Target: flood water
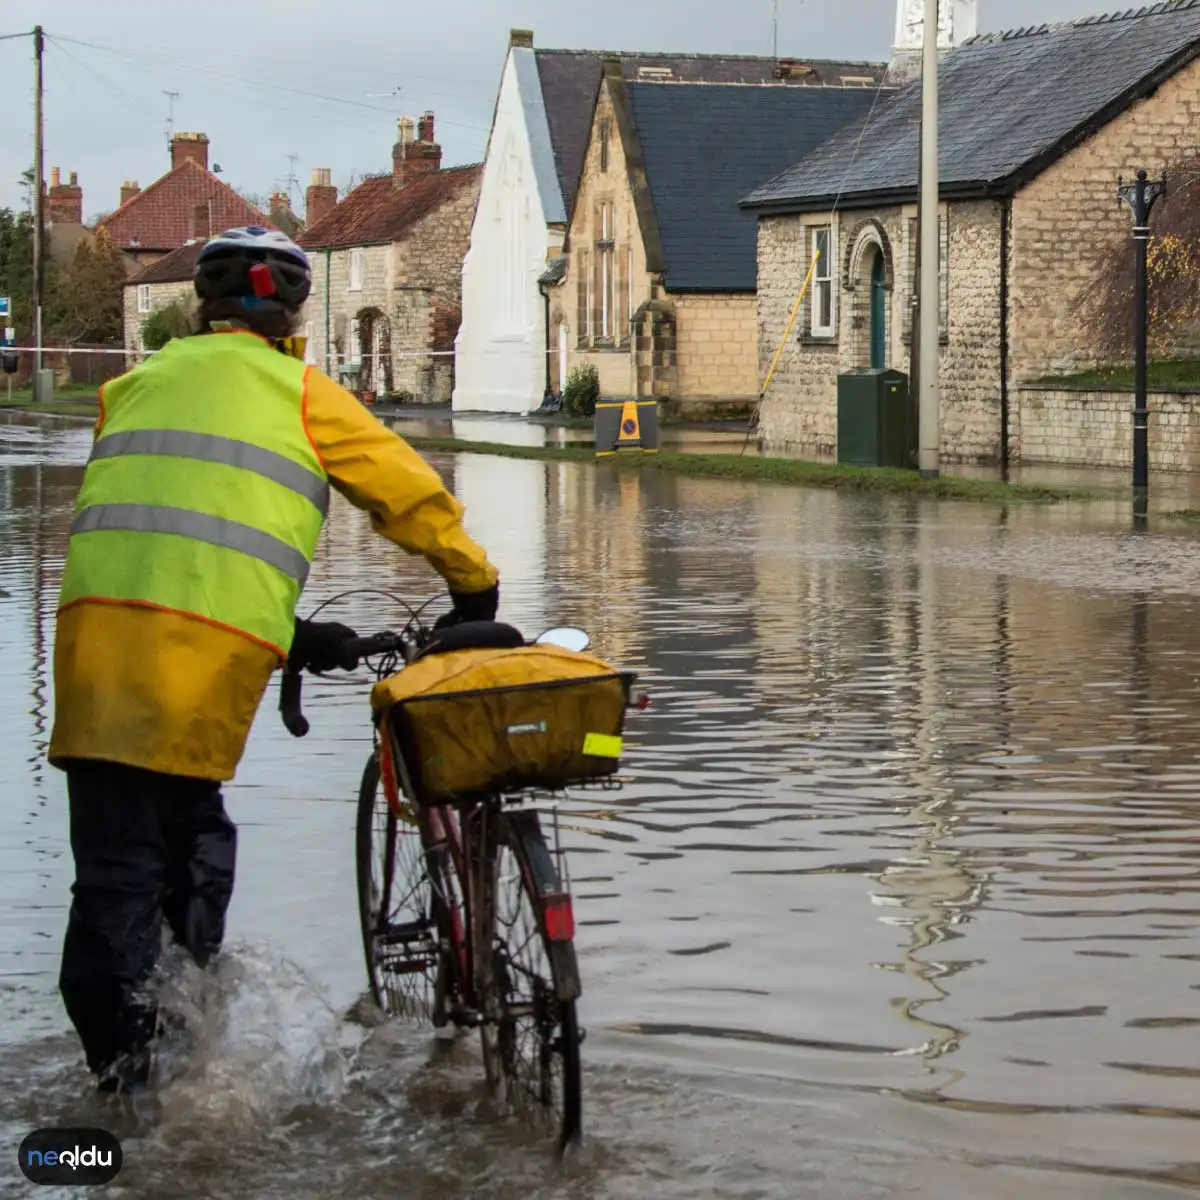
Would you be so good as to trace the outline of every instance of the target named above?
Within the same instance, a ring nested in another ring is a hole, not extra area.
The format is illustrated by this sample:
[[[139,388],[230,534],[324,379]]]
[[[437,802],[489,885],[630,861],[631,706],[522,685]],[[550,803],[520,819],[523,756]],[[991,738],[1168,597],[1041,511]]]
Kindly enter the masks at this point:
[[[1186,532],[1128,535],[1120,507],[998,508],[470,456],[437,459],[503,573],[503,616],[529,631],[560,622],[587,626],[601,655],[643,673],[654,707],[631,721],[625,791],[576,797],[564,806],[584,984],[585,1148],[563,1170],[482,1097],[473,1045],[438,1059],[420,1028],[366,1021],[353,880],[354,793],[370,740],[366,681],[308,687],[309,738],[297,743],[279,725],[273,688],[227,804],[242,833],[228,956],[211,986],[221,1001],[186,1076],[134,1113],[95,1099],[55,988],[71,876],[63,776],[46,765],[55,598],[88,429],[13,419],[0,427],[0,782],[0,993],[0,1130],[10,1148],[38,1125],[105,1123],[123,1139],[126,1167],[107,1193],[127,1197],[720,1197],[1143,1198],[1192,1195],[1200,1174],[1200,545]],[[323,540],[305,604],[365,585],[425,598],[434,588],[427,568],[373,537],[360,513],[338,502]],[[362,631],[397,623],[385,598],[354,596],[335,613]],[[30,1195],[10,1153],[0,1195]]]

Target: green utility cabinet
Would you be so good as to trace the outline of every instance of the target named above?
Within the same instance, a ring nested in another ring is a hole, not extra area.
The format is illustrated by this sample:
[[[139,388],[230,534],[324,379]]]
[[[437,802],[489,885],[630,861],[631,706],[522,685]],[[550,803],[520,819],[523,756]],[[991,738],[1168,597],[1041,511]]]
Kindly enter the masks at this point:
[[[907,374],[891,369],[870,369],[839,375],[837,383],[837,458],[839,464],[862,466],[910,467],[908,383]]]

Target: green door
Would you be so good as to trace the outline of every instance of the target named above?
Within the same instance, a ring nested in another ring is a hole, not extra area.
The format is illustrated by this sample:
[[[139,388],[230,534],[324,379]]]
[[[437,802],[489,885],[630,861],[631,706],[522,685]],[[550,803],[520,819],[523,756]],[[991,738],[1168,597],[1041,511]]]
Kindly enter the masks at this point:
[[[885,305],[886,299],[884,265],[882,253],[876,252],[872,266],[870,290],[870,366],[874,369],[882,369],[886,367]]]

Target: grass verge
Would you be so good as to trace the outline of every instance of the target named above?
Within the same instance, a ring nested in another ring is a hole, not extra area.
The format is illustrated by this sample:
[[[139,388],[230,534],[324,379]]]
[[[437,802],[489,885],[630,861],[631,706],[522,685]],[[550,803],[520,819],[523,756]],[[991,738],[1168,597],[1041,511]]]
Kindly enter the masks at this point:
[[[1073,488],[1008,483],[948,476],[925,480],[914,471],[885,468],[854,467],[797,460],[720,454],[662,452],[656,455],[629,454],[598,461],[613,464],[619,469],[668,472],[687,476],[755,480],[802,486],[877,492],[918,494],[944,498],[998,502],[1048,502],[1111,499],[1114,493]],[[518,446],[445,437],[405,436],[415,448],[428,451],[458,452],[547,461],[598,462],[591,448],[567,446]]]
[[[1134,385],[1132,365],[1108,368],[1099,368],[1061,376],[1047,376],[1036,380],[1037,384],[1059,386],[1073,390],[1132,390]],[[1152,391],[1163,391],[1200,389],[1200,360],[1194,359],[1155,360],[1147,364],[1148,388]]]
[[[19,410],[26,411],[33,415],[45,414],[95,417],[99,411],[95,393],[80,393],[79,399],[56,399],[44,404],[36,404],[28,391],[14,392],[10,402],[5,393],[0,392],[0,410]]]

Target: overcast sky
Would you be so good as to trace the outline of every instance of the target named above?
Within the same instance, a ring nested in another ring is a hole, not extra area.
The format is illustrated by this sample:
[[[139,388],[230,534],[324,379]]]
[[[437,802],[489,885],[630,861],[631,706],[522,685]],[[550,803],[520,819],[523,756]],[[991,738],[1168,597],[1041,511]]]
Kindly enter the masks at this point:
[[[243,0],[241,4],[207,5],[168,0],[6,0],[0,7],[0,36],[42,24],[46,32],[45,170],[77,171],[84,193],[85,220],[116,207],[121,180],[132,177],[145,187],[169,167],[166,136],[169,91],[176,91],[175,128],[209,135],[211,160],[235,188],[260,195],[286,189],[292,153],[301,196],[314,167],[330,167],[340,188],[353,176],[389,169],[397,116],[434,110],[446,166],[482,159],[510,27],[533,28],[538,47],[769,54],[773,0],[425,0]],[[791,56],[886,60],[894,29],[894,0],[779,0],[779,53]],[[33,159],[32,38],[0,41],[0,206],[20,203],[19,174]],[[1011,28],[1104,10],[1105,0],[980,0],[980,31]]]

